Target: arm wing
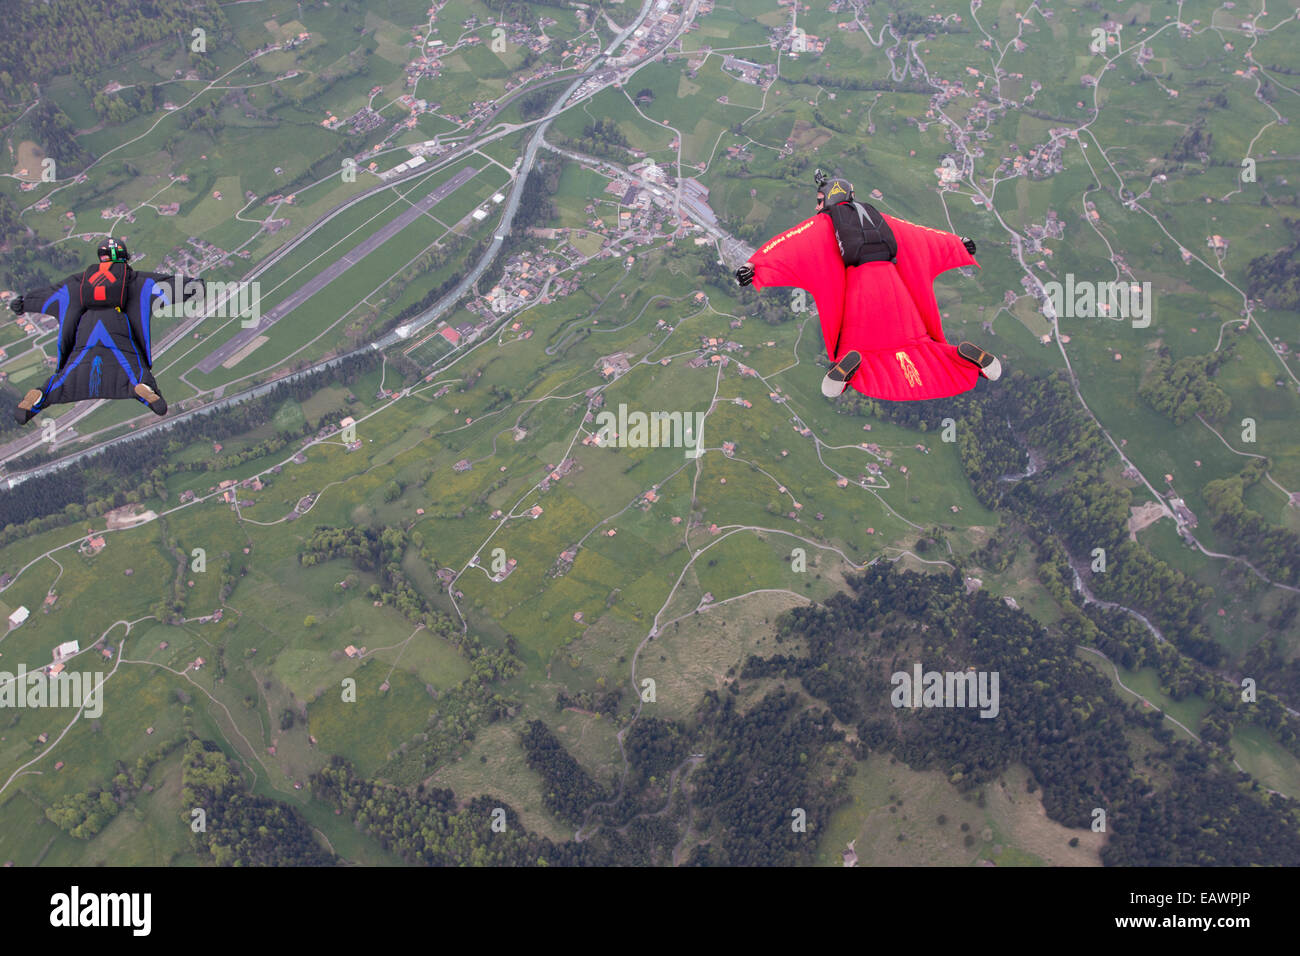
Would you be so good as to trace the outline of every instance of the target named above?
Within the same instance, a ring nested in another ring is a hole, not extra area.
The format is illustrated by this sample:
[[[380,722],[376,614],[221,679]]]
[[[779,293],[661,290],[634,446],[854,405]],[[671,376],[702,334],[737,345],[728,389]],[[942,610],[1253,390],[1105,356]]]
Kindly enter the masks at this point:
[[[147,368],[152,368],[152,320],[154,307],[160,302],[165,305],[172,305],[178,288],[184,301],[204,297],[207,287],[202,279],[186,276],[152,272],[135,271],[133,275],[130,306],[128,312],[131,335]]]
[[[50,315],[62,319],[67,313],[71,298],[76,295],[81,276],[77,274],[69,277],[61,282],[29,291],[22,294],[26,311]]]
[[[138,285],[142,286],[147,282],[152,282],[155,288],[164,287],[168,296],[166,300],[169,304],[179,288],[184,299],[188,300],[206,289],[205,281],[200,278],[156,272],[134,271],[134,277]]]
[[[945,341],[933,288],[934,279],[941,273],[953,268],[978,264],[974,257],[967,252],[960,238],[955,234],[922,226],[886,215],[886,219],[893,230],[898,243],[897,269],[920,313],[930,337],[941,343]]]
[[[753,287],[794,287],[803,289],[812,294],[817,307],[827,351],[833,361],[837,358],[836,350],[843,318],[845,291],[845,269],[829,216],[818,214],[769,240],[748,260],[754,269]]]
[[[68,277],[61,283],[35,289],[23,295],[26,311],[50,315],[58,319],[59,327],[57,366],[61,368],[74,344],[76,333],[76,318],[80,313],[80,273]]]

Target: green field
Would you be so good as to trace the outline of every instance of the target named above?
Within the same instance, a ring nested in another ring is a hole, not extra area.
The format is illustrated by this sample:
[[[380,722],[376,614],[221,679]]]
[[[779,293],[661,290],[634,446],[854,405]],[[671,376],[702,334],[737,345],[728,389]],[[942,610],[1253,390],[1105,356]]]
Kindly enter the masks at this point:
[[[724,232],[754,246],[811,214],[814,168],[847,178],[884,213],[977,239],[980,268],[942,273],[933,287],[948,341],[979,341],[1014,371],[1067,374],[1072,398],[1162,497],[1177,493],[1197,516],[1195,549],[1163,517],[1137,533],[1137,544],[1212,594],[1195,616],[1223,657],[1205,672],[1224,681],[1268,661],[1267,690],[1296,707],[1283,665],[1300,655],[1300,631],[1282,621],[1295,591],[1251,574],[1235,557],[1261,565],[1212,514],[1205,487],[1265,456],[1267,476],[1243,494],[1268,527],[1300,533],[1296,311],[1262,302],[1258,263],[1294,239],[1292,96],[1294,29],[1242,30],[1258,3],[1228,12],[1206,1],[1122,8],[1124,51],[1087,52],[1100,9],[874,5],[797,11],[799,28],[826,44],[819,53],[779,51],[792,11],[769,0],[734,0],[703,15],[661,56],[618,62],[617,78],[549,121],[550,143],[570,150],[607,119],[620,142],[582,164],[541,148],[502,258],[467,296],[349,380],[330,372],[233,435],[192,431],[127,481],[108,457],[90,465],[58,522],[2,530],[0,613],[29,608],[29,619],[0,635],[2,666],[43,667],[61,642],[79,640],[78,666],[107,676],[101,717],[39,707],[0,714],[0,858],[18,865],[198,865],[181,802],[181,753],[169,752],[93,839],[72,838],[45,815],[59,799],[101,787],[157,746],[200,736],[236,760],[251,792],[294,806],[343,861],[386,866],[403,862],[313,793],[310,777],[338,756],[385,785],[451,787],[458,807],[486,792],[507,800],[530,831],[563,843],[576,827],[547,808],[554,795],[519,743],[529,721],[542,720],[583,770],[612,796],[626,780],[628,729],[648,715],[676,722],[702,750],[701,706],[713,693],[745,710],[785,682],[737,678],[749,657],[803,652],[777,643],[778,618],[790,609],[831,602],[873,561],[979,577],[987,595],[1012,598],[1054,636],[1074,633],[1070,603],[1052,588],[1014,483],[991,508],[971,484],[960,444],[940,439],[938,419],[909,429],[821,395],[827,352],[816,313],[783,311],[788,289],[740,292],[675,195],[677,180],[698,180]],[[366,5],[223,4],[224,29],[208,60],[156,44],[112,67],[36,79],[90,165],[23,192],[15,175],[0,178],[15,270],[27,288],[70,271],[53,250],[85,256],[103,234],[127,235],[142,267],[203,255],[205,279],[259,278],[266,313],[461,170],[476,170],[467,182],[278,322],[250,354],[205,374],[197,363],[240,331],[239,319],[209,318],[159,356],[154,369],[172,407],[254,386],[377,339],[475,266],[469,253],[501,233],[502,203],[524,176],[516,162],[538,127],[516,94],[589,64],[640,5],[490,7],[476,0],[384,0]],[[1057,823],[1019,757],[972,790],[959,790],[941,769],[914,769],[874,741],[845,760],[844,801],[810,825],[808,860],[838,867],[851,840],[861,866],[1097,866],[1107,836]],[[1217,419],[1174,422],[1139,394],[1157,362],[1231,351],[1213,379],[1231,404]],[[1178,742],[1196,744],[1213,709],[1211,691],[1172,699],[1153,666],[1121,669],[1070,643],[1137,716],[1158,707]],[[1102,316],[1045,316],[1034,289],[1070,275],[1078,282],[1151,282],[1150,326]],[[1300,764],[1285,736],[1241,720],[1213,760],[1291,798],[1300,793]],[[680,446],[596,445],[596,414],[620,410],[702,416],[702,455]],[[680,762],[676,792],[639,793],[627,819],[678,827],[677,863],[711,838],[688,818],[701,770]],[[41,384],[58,333],[30,335],[9,321],[0,326],[6,395]],[[605,187],[633,158],[651,157],[669,177],[634,229],[621,224],[622,198]],[[128,434],[144,421],[133,402],[104,402],[61,437],[57,453]],[[5,133],[12,163],[43,153],[53,124],[23,102]],[[1130,723],[1114,743],[1156,784],[1173,774],[1150,729]],[[171,104],[109,124],[102,89],[112,80]],[[313,563],[307,540],[328,526],[382,542]],[[1103,481],[1142,504],[1154,498],[1106,442]],[[123,529],[84,503],[114,495],[146,517]],[[492,316],[490,285],[527,284],[517,312]],[[384,188],[378,174],[410,159],[415,146],[429,155],[421,174]],[[547,17],[545,49],[495,41],[498,24],[536,39]],[[981,566],[979,547],[997,538],[1009,551],[1001,570]],[[330,433],[343,413],[357,419],[355,449]],[[730,57],[776,71],[748,83]],[[1049,495],[1064,482],[1068,462],[1036,484]],[[948,189],[935,176],[948,159],[964,171]],[[224,502],[221,482],[262,481]],[[443,325],[483,330],[452,346]],[[1239,177],[1245,156],[1259,161],[1256,182]]]

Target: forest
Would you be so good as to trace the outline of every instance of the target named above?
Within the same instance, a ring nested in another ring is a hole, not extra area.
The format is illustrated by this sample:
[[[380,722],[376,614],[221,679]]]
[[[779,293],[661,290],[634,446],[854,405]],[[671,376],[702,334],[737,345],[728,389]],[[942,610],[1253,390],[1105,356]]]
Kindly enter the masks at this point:
[[[709,690],[698,712],[701,733],[712,744],[703,763],[691,779],[695,825],[707,841],[695,846],[687,865],[770,866],[808,865],[814,861],[816,847],[833,809],[848,798],[844,778],[853,768],[842,748],[829,746],[843,740],[825,709],[810,707],[800,694],[779,690],[766,695],[743,714],[735,706],[739,685],[736,691],[722,694]]]
[[[1291,233],[1292,241],[1272,254],[1265,254],[1251,260],[1246,269],[1249,280],[1248,291],[1250,297],[1259,301],[1269,308],[1293,312],[1300,311],[1300,220],[1287,218],[1284,223]]]
[[[573,825],[581,824],[587,810],[594,804],[605,799],[609,796],[565,749],[541,720],[532,720],[527,724],[521,740],[528,767],[541,776],[543,787],[543,802],[549,812]]]
[[[1014,763],[1026,766],[1051,818],[1071,828],[1089,827],[1096,808],[1106,809],[1111,836],[1102,854],[1105,864],[1300,865],[1300,806],[1232,769],[1226,739],[1236,721],[1256,722],[1294,745],[1285,710],[1275,698],[1244,706],[1236,687],[1185,657],[1122,611],[1065,601],[1063,621],[1049,629],[982,590],[967,594],[960,573],[920,575],[879,562],[849,581],[852,591],[777,619],[777,644],[790,650],[767,657],[750,656],[721,692],[708,691],[690,720],[679,723],[643,714],[631,722],[625,741],[627,772],[601,784],[571,755],[542,720],[528,721],[520,737],[529,768],[540,777],[545,808],[561,820],[590,832],[560,845],[521,830],[513,811],[499,800],[482,795],[461,806],[450,792],[360,780],[339,757],[312,781],[314,794],[353,816],[362,829],[410,862],[438,865],[469,863],[652,865],[795,865],[813,862],[822,828],[846,796],[847,781],[866,762],[890,756],[918,769],[940,769],[954,786],[978,796]],[[1198,744],[1179,742],[1161,715],[1120,701],[1107,679],[1076,656],[1074,646],[1085,642],[1128,666],[1153,665],[1183,693],[1202,693],[1211,701]],[[993,669],[1002,676],[999,719],[983,720],[975,711],[934,709],[899,714],[890,703],[888,675],[916,660],[931,669]],[[334,551],[375,567],[377,546],[333,532]],[[764,693],[740,709],[742,683],[765,681]],[[1006,561],[1008,544],[994,541],[982,558]],[[489,824],[495,808],[504,808],[508,829],[495,833]],[[1023,505],[1025,519],[1044,521],[1041,501]],[[857,742],[849,743],[840,727],[851,727]]]
[[[856,397],[846,402],[846,411],[875,416],[924,432],[938,430],[944,418],[952,417],[962,465],[980,502],[999,511],[1001,526],[996,537],[969,557],[969,564],[1004,572],[1022,548],[1030,548],[1038,565],[1038,578],[1064,613],[1057,630],[1075,643],[1095,647],[1129,667],[1156,666],[1162,689],[1177,701],[1198,693],[1213,703],[1198,731],[1211,746],[1225,746],[1235,724],[1260,725],[1291,752],[1300,755],[1300,720],[1288,712],[1286,702],[1300,701],[1300,662],[1288,661],[1284,643],[1271,639],[1261,642],[1225,673],[1224,653],[1205,628],[1207,606],[1214,594],[1127,537],[1127,519],[1135,497],[1127,487],[1108,476],[1116,469],[1113,452],[1094,421],[1082,411],[1063,373],[1032,379],[1017,371],[993,388],[983,387],[953,399],[921,403],[879,403]],[[1239,505],[1240,485],[1256,479],[1267,463],[1258,460],[1238,478],[1207,485],[1206,492],[1236,546],[1285,583],[1295,566],[1292,536]],[[1223,584],[1248,601],[1265,585],[1244,565],[1230,561],[1222,571]],[[1132,608],[1151,621],[1160,638],[1130,613],[1087,602],[1072,585],[1076,574],[1101,599]],[[1295,619],[1298,603],[1289,600],[1267,623],[1280,636]],[[1231,674],[1249,675],[1258,683],[1258,701],[1244,704],[1239,679]],[[1097,548],[1105,552],[1105,572],[1094,572],[1090,566]],[[1038,466],[1032,475],[1023,462],[1031,449]],[[958,557],[954,563],[964,571],[968,561]]]
[[[231,761],[211,742],[194,739],[188,744],[183,765],[181,801],[194,848],[218,866],[321,866],[335,863],[335,857],[318,843],[311,827],[297,809],[274,800],[252,794]],[[195,807],[204,811],[203,828],[196,830],[192,811]]]
[[[143,46],[164,41],[174,43],[178,52],[188,50],[193,29],[204,28],[209,42],[215,42],[229,27],[219,4],[210,0],[140,0],[127,9],[111,0],[18,0],[5,6],[5,28],[0,34],[0,97],[0,125],[9,124],[22,110],[21,104],[33,94],[33,85],[44,83],[56,75],[69,73],[82,82],[101,72],[104,64],[111,64]]]
[[[1074,655],[1074,641],[982,591],[967,595],[959,575],[917,574],[880,562],[849,582],[853,591],[778,618],[777,642],[793,652],[750,658],[722,692],[708,691],[690,721],[676,722],[643,715],[631,723],[626,742],[628,773],[615,792],[593,780],[541,720],[528,721],[521,738],[529,767],[540,776],[546,809],[573,826],[595,824],[580,842],[554,843],[524,831],[509,806],[488,795],[461,804],[449,791],[362,781],[340,757],[311,780],[314,795],[355,818],[360,828],[410,862],[438,865],[470,863],[647,865],[798,865],[812,862],[829,815],[847,799],[847,780],[872,761],[893,757],[916,769],[940,769],[953,785],[978,797],[1014,763],[1028,767],[1050,818],[1072,828],[1090,827],[1096,808],[1106,809],[1110,837],[1101,855],[1106,865],[1300,865],[1300,804],[1268,791],[1231,767],[1208,719],[1202,744],[1179,743],[1159,712],[1145,712],[1118,699],[1108,680]],[[1001,676],[1001,714],[989,721],[972,711],[936,709],[900,712],[891,705],[888,674],[916,660],[933,669],[995,669]],[[1084,615],[1105,650],[1123,655],[1144,637],[1140,627],[1123,642],[1105,643],[1107,633],[1134,627],[1125,614],[1089,607]],[[742,683],[764,680],[767,690],[741,710]],[[493,832],[490,821],[496,808],[505,810],[506,831]],[[1144,651],[1156,656],[1169,647],[1148,641]],[[1231,710],[1231,700],[1210,687],[1217,703]],[[838,726],[851,727],[857,742],[850,743]]]
[[[1243,492],[1262,478],[1268,467],[1267,459],[1252,459],[1239,475],[1209,482],[1204,489],[1204,497],[1209,507],[1214,529],[1228,538],[1233,547],[1249,554],[1271,578],[1293,586],[1300,584],[1300,535],[1271,523],[1260,514],[1244,505]]]
[[[1028,615],[981,591],[965,594],[960,576],[902,572],[880,563],[850,581],[854,593],[788,612],[779,622],[779,639],[808,647],[806,656],[749,657],[741,676],[799,678],[807,692],[827,703],[840,721],[855,725],[859,739],[873,750],[892,752],[911,767],[942,770],[959,789],[979,789],[1017,762],[1030,768],[1049,817],[1071,828],[1089,827],[1094,808],[1106,809],[1110,837],[1101,855],[1106,865],[1300,865],[1300,803],[1261,789],[1211,745],[1178,742],[1159,712],[1144,712],[1119,700],[1107,679],[1075,657],[1073,642],[1044,629]],[[887,674],[919,660],[929,669],[999,671],[1001,678],[1001,713],[986,721],[970,710],[935,708],[899,714],[890,704]],[[1159,770],[1151,775],[1135,762],[1134,755]]]
[[[547,132],[548,140],[558,147],[623,163],[631,162],[630,143],[613,119],[599,118],[585,126],[580,136],[575,139],[553,130]]]
[[[1221,420],[1228,414],[1231,404],[1229,396],[1210,379],[1232,353],[1235,343],[1229,341],[1228,347],[1216,352],[1198,356],[1188,356],[1171,362],[1166,348],[1149,370],[1139,389],[1138,396],[1179,426],[1199,413],[1210,420]]]

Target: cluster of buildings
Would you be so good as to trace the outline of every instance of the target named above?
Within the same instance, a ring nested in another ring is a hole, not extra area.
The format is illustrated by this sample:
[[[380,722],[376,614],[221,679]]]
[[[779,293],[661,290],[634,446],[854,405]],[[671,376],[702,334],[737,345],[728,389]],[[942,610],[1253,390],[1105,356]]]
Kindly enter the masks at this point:
[[[548,575],[552,577],[559,577],[566,573],[570,570],[576,558],[577,550],[577,546],[573,546],[561,552],[552,568],[549,570]]]
[[[728,364],[728,357],[722,352],[734,352],[742,350],[744,346],[737,342],[717,337],[700,335],[699,353],[686,363],[688,368],[697,368],[717,364],[725,368]],[[752,369],[742,369],[742,374],[747,371],[753,373]]]
[[[453,326],[441,322],[431,335],[439,335],[453,348],[475,341],[498,322],[500,315],[533,303],[546,303],[575,292],[579,286],[582,274],[574,268],[588,259],[567,241],[546,250],[525,250],[509,257],[505,262],[501,279],[483,296],[467,303],[466,309],[478,316],[478,320]],[[619,218],[624,230],[635,234],[642,226],[651,231],[644,239],[653,238],[655,224],[666,219],[667,213],[662,210],[656,217],[650,214],[653,202],[667,202],[663,197],[652,198],[638,186],[625,180],[611,184],[606,191],[618,194],[635,205]],[[594,217],[595,207],[588,205],[592,228],[606,236],[607,243],[593,258],[608,258],[619,253],[615,247],[616,238],[599,218]],[[542,229],[529,228],[529,233],[548,239],[565,239],[571,234],[568,228]],[[408,353],[427,341],[427,337],[407,347]],[[522,338],[532,337],[532,329],[522,331]],[[511,331],[519,331],[522,323],[514,322]]]
[[[723,60],[722,71],[743,82],[749,83],[766,89],[777,76],[776,64],[759,64],[730,55],[726,55]]]
[[[511,256],[505,263],[500,281],[481,299],[470,303],[469,309],[484,318],[477,326],[468,326],[460,336],[475,336],[485,326],[490,325],[499,314],[528,304],[551,301],[575,291],[578,286],[578,274],[560,275],[583,261],[581,254],[566,242],[553,249],[542,251],[526,250]],[[458,343],[449,338],[453,345]]]
[[[561,65],[566,69],[581,69],[585,64],[601,52],[600,44],[588,36],[583,36],[573,41],[573,45],[565,48],[560,58]],[[581,22],[585,11],[578,10],[576,12]],[[574,62],[566,65],[564,61],[572,58]]]
[[[1011,144],[1008,148],[1013,155],[1003,157],[995,175],[999,178],[1014,176],[1023,176],[1035,180],[1045,179],[1064,170],[1064,154],[1067,138],[1077,138],[1072,131],[1061,129],[1054,129],[1049,132],[1049,140],[1044,144],[1029,149],[1026,155],[1020,155],[1015,144]]]
[[[557,20],[547,17],[539,18],[536,34],[531,27],[521,22],[499,23],[494,24],[494,32],[497,28],[505,30],[505,41],[513,47],[524,48],[535,54],[539,55],[548,50],[553,40],[545,34],[545,27],[558,24]]]
[[[614,66],[623,66],[643,58],[654,48],[661,46],[673,36],[681,19],[680,15],[671,11],[672,0],[657,0],[640,26],[633,32],[629,42],[620,55],[607,61]]]
[[[607,379],[616,378],[624,374],[630,370],[630,363],[631,353],[620,352],[601,357],[595,362],[603,378]],[[601,401],[593,401],[591,407],[598,408],[603,404],[603,397],[597,396]]]
[[[224,480],[217,485],[209,488],[209,492],[218,491],[222,501],[234,507],[236,504],[241,507],[251,506],[254,502],[249,499],[238,499],[238,493],[240,489],[245,489],[255,491],[263,490],[267,485],[257,475],[243,480],[229,479]],[[188,490],[180,495],[180,503],[186,503],[194,500],[194,492]]]
[[[508,558],[503,569],[499,572],[490,575],[490,580],[496,583],[503,581],[513,572],[517,566],[517,559],[513,558]]]
[[[405,86],[414,89],[421,79],[435,79],[441,75],[441,63],[440,58],[444,50],[445,45],[443,41],[430,39],[425,45],[425,49],[432,51],[416,57],[405,66]]]
[[[550,485],[553,481],[558,481],[579,465],[575,458],[570,457],[562,460],[560,464],[554,467],[543,479],[539,485],[539,491],[545,491],[549,489]]]
[[[350,132],[354,134],[364,134],[379,127],[385,122],[382,115],[366,105],[346,120]]]
[[[424,155],[416,154],[411,158],[384,172],[379,174],[380,178],[386,180],[394,177],[398,177],[424,164],[427,161]],[[377,164],[370,164],[372,172]]]
[[[228,266],[231,253],[199,237],[189,236],[186,240],[186,245],[170,252],[161,259],[159,271],[191,276],[200,275],[210,268]],[[249,258],[246,251],[238,254],[242,258]]]
[[[1041,252],[1047,256],[1051,256],[1051,250],[1046,248],[1041,244],[1047,239],[1058,240],[1064,237],[1064,222],[1057,217],[1054,210],[1048,209],[1043,225],[1031,224],[1026,228],[1026,252]]]
[[[128,223],[134,223],[135,219],[130,207],[125,203],[119,203],[112,207],[107,207],[101,210],[101,220],[107,220],[124,219]]]
[[[463,35],[449,47],[445,41],[434,37],[440,30],[432,25],[437,22],[436,11],[431,9],[428,22],[429,30],[427,38],[420,28],[412,30],[412,43],[420,48],[421,52],[405,65],[405,87],[414,89],[421,79],[437,79],[442,73],[441,57],[466,47],[484,44],[482,36],[474,34]],[[536,32],[522,22],[492,23],[494,34],[492,40],[502,39],[513,48],[523,48],[540,55],[550,47],[552,40],[544,34],[545,28],[558,22],[550,17],[541,17]],[[472,16],[461,22],[462,30],[469,31],[481,27],[477,17]],[[504,31],[504,37],[494,32],[498,28]],[[548,67],[544,72],[552,72]]]
[[[797,16],[801,6],[808,7],[799,0],[777,0],[778,6],[790,7],[790,17],[789,22],[768,30],[769,42],[772,49],[797,59],[800,53],[820,54],[824,51],[825,41],[806,32],[797,25]]]

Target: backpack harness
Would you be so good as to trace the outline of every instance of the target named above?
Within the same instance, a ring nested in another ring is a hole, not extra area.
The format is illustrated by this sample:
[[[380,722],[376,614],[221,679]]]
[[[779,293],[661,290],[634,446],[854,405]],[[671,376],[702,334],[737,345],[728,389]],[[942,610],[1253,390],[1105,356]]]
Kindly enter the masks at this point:
[[[125,263],[102,262],[95,266],[88,267],[83,275],[79,290],[82,310],[97,308],[114,308],[120,311],[124,308],[128,294],[129,268]]]
[[[885,261],[895,262],[898,249],[897,241],[885,218],[872,206],[855,201],[848,201],[825,207],[822,211],[831,217],[842,258],[846,266],[854,266],[870,262]]]

